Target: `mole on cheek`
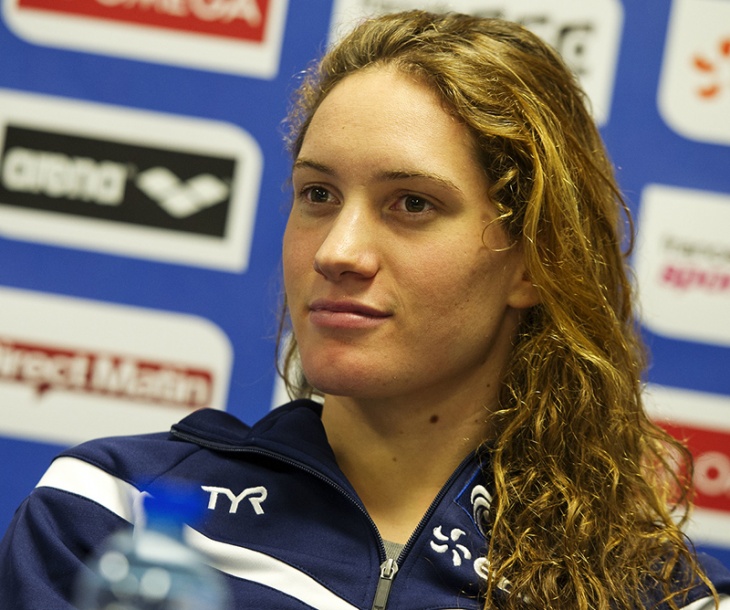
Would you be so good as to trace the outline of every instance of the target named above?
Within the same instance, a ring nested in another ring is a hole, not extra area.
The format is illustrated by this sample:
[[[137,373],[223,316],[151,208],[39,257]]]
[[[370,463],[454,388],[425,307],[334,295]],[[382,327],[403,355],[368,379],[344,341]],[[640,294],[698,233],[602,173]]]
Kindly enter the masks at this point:
[[[429,420],[431,424],[435,424],[438,423],[439,419],[439,416],[437,415],[432,415]]]

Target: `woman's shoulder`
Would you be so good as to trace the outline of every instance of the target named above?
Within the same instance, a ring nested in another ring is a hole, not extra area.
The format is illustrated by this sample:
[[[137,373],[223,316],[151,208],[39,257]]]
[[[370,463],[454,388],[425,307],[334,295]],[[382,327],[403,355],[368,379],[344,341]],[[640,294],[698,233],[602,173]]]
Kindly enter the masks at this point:
[[[730,609],[730,571],[724,564],[714,557],[706,553],[697,553],[696,560],[699,567],[718,594],[720,601],[720,609]],[[675,600],[681,610],[708,610],[715,609],[714,599],[710,590],[705,582],[699,582],[682,598]],[[662,610],[669,607],[666,603],[661,601],[665,596],[663,587],[657,587],[656,590],[650,590],[645,604],[646,608],[658,608]],[[678,583],[683,579],[677,579]]]
[[[61,470],[59,464],[85,463],[129,483],[136,485],[145,479],[152,480],[162,475],[193,454],[200,451],[213,451],[219,453],[238,450],[263,438],[276,439],[286,443],[294,443],[295,439],[306,434],[307,427],[319,432],[320,427],[318,405],[310,401],[300,400],[282,406],[269,412],[252,426],[245,423],[234,414],[217,409],[202,409],[194,411],[173,425],[168,431],[131,435],[103,437],[87,441],[63,451],[54,459],[51,469]]]
[[[730,608],[730,568],[714,557],[705,553],[698,553],[697,558],[699,564],[702,569],[719,594],[724,595],[724,602],[720,606]]]

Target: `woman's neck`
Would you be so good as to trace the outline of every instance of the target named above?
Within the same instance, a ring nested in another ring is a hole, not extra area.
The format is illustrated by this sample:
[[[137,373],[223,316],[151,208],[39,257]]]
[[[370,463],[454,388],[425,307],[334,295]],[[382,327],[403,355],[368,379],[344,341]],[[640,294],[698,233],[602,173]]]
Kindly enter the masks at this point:
[[[489,412],[485,407],[463,403],[455,404],[392,404],[388,401],[358,401],[352,398],[326,396],[322,418],[329,440],[341,469],[357,492],[380,531],[382,537],[395,542],[405,543],[439,491],[463,459],[484,441],[487,435]]]

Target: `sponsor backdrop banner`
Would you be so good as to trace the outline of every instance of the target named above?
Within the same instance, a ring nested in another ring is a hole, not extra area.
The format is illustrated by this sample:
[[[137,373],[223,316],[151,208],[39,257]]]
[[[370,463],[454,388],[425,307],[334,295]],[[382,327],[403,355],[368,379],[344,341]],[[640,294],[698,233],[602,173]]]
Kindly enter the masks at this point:
[[[696,458],[697,504],[689,534],[730,566],[730,137],[730,0],[592,0],[105,0],[0,0],[0,360],[0,532],[5,530],[16,508],[60,448],[97,436],[163,430],[195,408],[227,409],[250,422],[283,400],[274,370],[276,321],[280,292],[280,243],[287,210],[289,161],[282,145],[281,126],[298,73],[325,47],[365,15],[405,8],[447,8],[520,21],[554,45],[581,78],[618,172],[619,180],[637,220],[637,245],[632,259],[641,295],[640,315],[652,356],[646,397],[653,416],[673,434],[686,439]]]

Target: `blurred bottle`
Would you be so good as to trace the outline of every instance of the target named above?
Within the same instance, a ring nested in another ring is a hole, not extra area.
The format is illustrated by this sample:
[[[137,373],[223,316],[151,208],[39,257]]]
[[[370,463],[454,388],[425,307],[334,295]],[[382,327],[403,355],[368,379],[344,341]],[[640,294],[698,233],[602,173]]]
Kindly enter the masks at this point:
[[[75,604],[81,610],[229,610],[228,592],[222,575],[208,566],[200,553],[185,544],[183,537],[183,523],[194,523],[200,516],[199,509],[200,503],[193,502],[194,494],[178,489],[154,489],[154,495],[146,497],[144,501],[146,524],[112,535],[100,551],[94,556],[78,579]]]

